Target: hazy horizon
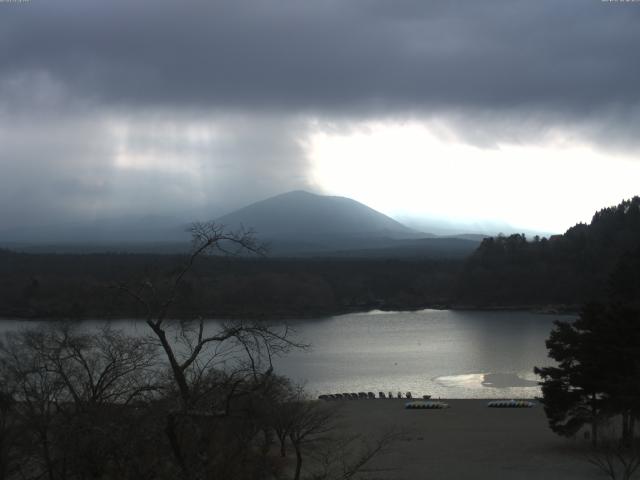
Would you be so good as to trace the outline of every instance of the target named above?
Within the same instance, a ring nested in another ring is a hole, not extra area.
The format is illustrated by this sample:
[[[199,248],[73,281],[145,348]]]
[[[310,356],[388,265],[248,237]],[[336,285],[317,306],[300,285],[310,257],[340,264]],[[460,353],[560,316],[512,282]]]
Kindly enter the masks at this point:
[[[274,234],[280,239],[286,238],[288,230],[292,228],[307,236],[316,228],[307,224],[306,216],[312,218],[318,214],[313,211],[319,204],[307,212],[303,206],[300,213],[290,212],[290,208],[295,208],[301,194],[329,199],[334,198],[352,200],[348,197],[328,195],[307,190],[286,192],[223,212],[203,212],[196,209],[173,214],[131,213],[94,218],[77,218],[69,220],[44,222],[10,228],[0,228],[0,246],[21,245],[65,245],[154,244],[184,242],[189,240],[188,228],[195,222],[214,221],[232,231],[241,227],[256,230],[258,238],[271,238]],[[514,233],[523,233],[531,238],[536,235],[547,236],[562,232],[548,232],[516,228],[504,222],[484,221],[467,222],[454,219],[387,215],[377,210],[372,210],[408,228],[408,238],[424,238],[466,235],[508,235]],[[340,210],[328,203],[327,214],[335,219],[325,218],[317,228],[326,229],[327,222],[338,222],[336,227],[344,231],[339,235],[349,235],[349,221],[342,223],[338,219],[348,213]],[[243,219],[241,213],[264,203],[269,203],[269,208],[256,218],[256,212]],[[286,208],[279,212],[277,198],[287,198],[287,202],[280,204]],[[360,222],[365,219],[358,214],[353,220]],[[229,225],[228,217],[237,219]],[[355,202],[366,208],[370,208],[367,204]]]

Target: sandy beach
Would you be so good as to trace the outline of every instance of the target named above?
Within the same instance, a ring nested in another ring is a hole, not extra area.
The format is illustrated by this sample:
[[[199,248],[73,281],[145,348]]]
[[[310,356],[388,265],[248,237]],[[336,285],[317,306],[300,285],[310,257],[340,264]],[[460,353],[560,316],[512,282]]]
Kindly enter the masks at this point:
[[[405,400],[372,400],[340,401],[341,421],[350,433],[360,433],[368,439],[394,427],[404,432],[389,452],[373,461],[371,467],[384,470],[368,472],[363,478],[380,480],[385,479],[523,479],[568,480],[575,479],[604,478],[585,459],[589,444],[583,440],[564,439],[552,433],[548,427],[542,406],[538,404],[532,409],[488,409],[486,400],[445,400],[451,407],[445,410],[405,410]]]

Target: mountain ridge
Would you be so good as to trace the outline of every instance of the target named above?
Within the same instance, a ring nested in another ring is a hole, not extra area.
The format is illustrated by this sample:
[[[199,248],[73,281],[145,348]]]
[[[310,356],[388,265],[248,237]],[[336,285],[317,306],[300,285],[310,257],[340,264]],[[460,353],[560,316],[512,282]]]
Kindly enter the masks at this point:
[[[299,244],[301,249],[349,249],[361,246],[380,246],[380,242],[409,239],[426,238],[433,236],[409,228],[392,218],[366,205],[346,197],[321,195],[301,190],[297,190],[278,195],[253,203],[216,219],[220,223],[231,229],[250,227],[259,238],[278,244]]]

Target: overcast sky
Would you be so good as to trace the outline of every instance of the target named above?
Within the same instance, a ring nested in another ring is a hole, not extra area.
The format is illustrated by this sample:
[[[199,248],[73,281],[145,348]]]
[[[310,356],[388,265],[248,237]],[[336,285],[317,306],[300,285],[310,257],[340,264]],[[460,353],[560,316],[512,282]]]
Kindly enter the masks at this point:
[[[268,196],[297,189],[349,196],[394,216],[473,222],[496,222],[539,231],[562,231],[578,221],[588,221],[593,211],[640,193],[640,54],[640,3],[591,0],[386,0],[258,0],[250,1],[80,0],[0,1],[0,220],[3,227],[141,214],[214,216]]]

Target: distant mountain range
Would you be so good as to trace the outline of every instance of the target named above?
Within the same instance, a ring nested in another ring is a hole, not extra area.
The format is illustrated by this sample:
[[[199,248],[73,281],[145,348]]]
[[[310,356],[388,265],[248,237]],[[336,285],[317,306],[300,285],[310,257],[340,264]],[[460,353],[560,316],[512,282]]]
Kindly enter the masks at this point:
[[[258,239],[268,244],[270,254],[274,256],[349,256],[382,257],[413,256],[460,257],[471,253],[482,239],[482,235],[462,235],[455,237],[439,237],[407,227],[398,221],[354,200],[345,197],[320,195],[302,191],[293,191],[265,199],[220,217],[214,220],[232,230],[243,228],[254,230]],[[135,252],[150,251],[158,253],[184,251],[189,239],[186,229],[188,222],[181,223],[175,217],[140,216],[62,225],[39,226],[0,232],[0,246],[29,251],[126,251]]]

